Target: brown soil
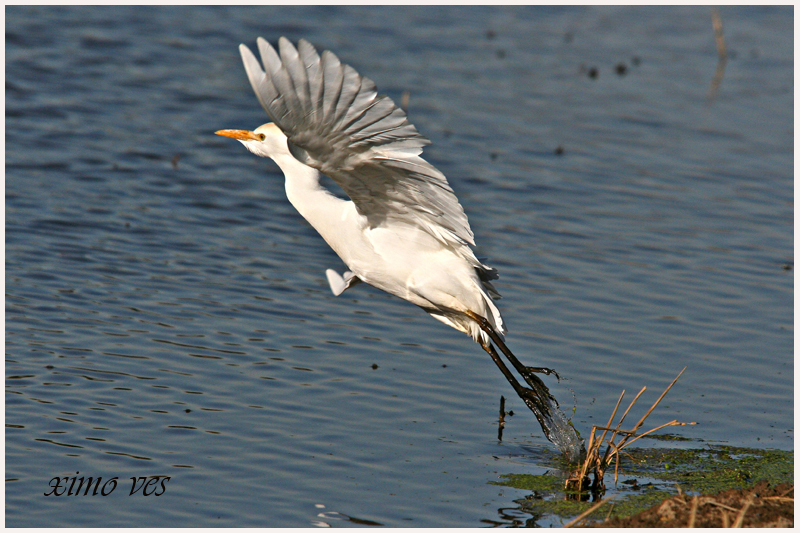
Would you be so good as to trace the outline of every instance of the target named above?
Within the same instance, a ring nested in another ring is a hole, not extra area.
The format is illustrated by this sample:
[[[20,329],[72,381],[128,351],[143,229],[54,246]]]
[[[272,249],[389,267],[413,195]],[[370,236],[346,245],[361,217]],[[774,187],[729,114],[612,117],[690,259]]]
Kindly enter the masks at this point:
[[[678,495],[634,516],[623,518],[615,518],[599,523],[591,524],[592,527],[776,527],[794,527],[794,510],[793,485],[788,483],[772,487],[765,481],[750,489],[733,489],[711,496],[696,496]]]

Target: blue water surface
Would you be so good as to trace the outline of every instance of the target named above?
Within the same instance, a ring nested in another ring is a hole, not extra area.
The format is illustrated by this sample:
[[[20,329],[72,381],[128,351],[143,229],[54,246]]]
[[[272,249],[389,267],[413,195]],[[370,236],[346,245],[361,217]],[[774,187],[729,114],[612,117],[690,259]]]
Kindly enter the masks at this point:
[[[501,474],[540,472],[553,447],[480,346],[409,304],[362,284],[337,298],[330,293],[323,271],[344,266],[287,201],[277,166],[212,133],[221,128],[253,129],[267,120],[250,88],[236,47],[286,35],[334,52],[398,102],[407,93],[409,118],[432,142],[424,156],[448,176],[476,233],[477,254],[500,271],[501,309],[509,325],[508,345],[528,364],[555,368],[564,379],[546,381],[582,434],[605,422],[623,388],[629,398],[647,385],[636,420],[684,366],[687,370],[647,423],[653,426],[675,419],[699,424],[664,430],[694,440],[666,446],[706,447],[717,444],[793,450],[793,9],[789,7],[721,7],[728,58],[715,83],[719,62],[709,8],[601,7],[136,7],[10,6],[6,8],[6,398],[6,526],[482,526],[520,523],[512,510],[524,491],[491,485]],[[109,496],[47,496],[52,477],[117,479]],[[131,494],[131,478],[169,476],[162,495]],[[514,411],[499,442],[497,422],[500,395]]]

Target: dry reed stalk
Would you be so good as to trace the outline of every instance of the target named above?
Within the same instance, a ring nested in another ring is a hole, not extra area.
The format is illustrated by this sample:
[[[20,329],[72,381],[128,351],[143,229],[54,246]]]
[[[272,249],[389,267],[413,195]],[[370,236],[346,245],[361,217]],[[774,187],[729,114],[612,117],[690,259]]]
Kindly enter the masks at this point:
[[[719,8],[713,7],[711,13],[714,36],[718,52],[718,62],[708,92],[708,98],[712,99],[715,98],[720,86],[724,73],[728,57],[724,37],[722,21]]]
[[[647,390],[644,386],[634,398],[620,419],[612,433],[611,439],[608,441],[609,445],[603,458],[603,463],[608,463],[609,456],[614,439],[621,430],[619,429],[622,423],[630,411],[642,394]],[[632,433],[639,427],[637,426],[630,432],[624,432],[627,433]],[[621,444],[618,448],[621,449],[625,444]]]
[[[582,488],[583,480],[587,478],[589,465],[599,460],[599,445],[604,440],[607,433],[610,430],[608,426],[612,423],[621,402],[625,394],[625,390],[623,390],[611,414],[606,428],[600,428],[593,426],[590,436],[589,444],[587,448],[587,454],[578,479],[578,486],[579,492]],[[599,441],[595,441],[596,429],[604,429],[605,431]],[[567,486],[570,482],[570,479],[567,479]]]
[[[710,498],[705,498],[703,502],[704,505],[708,504],[709,505],[713,505],[734,512],[739,512],[740,510],[718,502],[708,499]]]
[[[696,517],[698,508],[698,497],[694,496],[692,500],[692,504],[691,509],[689,522],[687,528],[695,528]]]
[[[753,503],[753,497],[754,495],[752,491],[746,501],[743,507],[740,511],[732,527],[734,528],[738,528],[742,527],[743,520],[745,515],[747,511]]]
[[[622,450],[637,440],[658,430],[669,426],[694,424],[694,422],[682,423],[675,420],[666,423],[638,435],[636,433],[674,385],[686,369],[685,366],[631,430],[623,430],[619,428],[647,387],[643,387],[631,402],[616,425],[611,427],[625,393],[623,390],[613,410],[608,422],[605,426],[593,426],[591,431],[585,459],[580,469],[575,471],[567,480],[565,485],[567,489],[576,489],[581,492],[584,486],[589,486],[589,474],[594,472],[593,490],[601,490],[603,484],[602,480],[612,458],[615,460],[614,479],[616,484],[618,477]],[[600,450],[603,444],[607,444],[605,452],[601,457]],[[602,435],[597,439],[597,431],[603,431]],[[621,438],[619,443],[614,442],[619,434]]]
[[[642,426],[644,422],[649,416],[677,381],[686,369],[685,366],[681,371],[676,377],[664,391],[650,408],[629,433],[629,434],[633,434]],[[626,445],[620,442],[620,449]],[[642,392],[646,389],[643,387]],[[626,435],[626,439],[628,438]],[[638,394],[637,397],[638,400]]]
[[[718,52],[719,61],[727,61],[727,52],[724,37],[723,27],[720,12],[718,7],[714,7],[711,12],[712,18],[712,25],[713,27],[715,40]]]
[[[794,498],[785,497],[777,496],[769,496],[761,498],[764,500],[771,500],[779,502],[794,502]]]
[[[565,528],[571,528],[577,524],[601,506],[606,503],[612,500],[614,498],[610,497],[601,500],[596,503],[591,507],[563,526]]]

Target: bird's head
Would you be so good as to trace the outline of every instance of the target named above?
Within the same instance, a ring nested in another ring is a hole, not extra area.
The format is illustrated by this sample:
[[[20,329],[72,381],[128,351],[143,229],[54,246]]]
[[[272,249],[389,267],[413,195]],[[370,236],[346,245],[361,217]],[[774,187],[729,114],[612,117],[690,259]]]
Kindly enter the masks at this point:
[[[273,123],[267,123],[257,128],[253,131],[228,129],[216,131],[217,135],[225,136],[238,140],[250,151],[258,156],[274,158],[276,155],[288,153],[287,142],[287,138],[277,125]]]

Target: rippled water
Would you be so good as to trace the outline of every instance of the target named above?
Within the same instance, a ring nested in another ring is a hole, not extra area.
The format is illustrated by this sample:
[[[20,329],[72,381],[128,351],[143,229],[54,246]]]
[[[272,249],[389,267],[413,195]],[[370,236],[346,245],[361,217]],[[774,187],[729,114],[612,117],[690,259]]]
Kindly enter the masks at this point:
[[[468,213],[482,256],[500,271],[501,308],[510,327],[509,346],[527,363],[556,369],[565,380],[547,383],[581,432],[606,420],[620,391],[650,387],[649,403],[685,365],[687,371],[652,418],[653,425],[675,419],[700,423],[674,433],[709,443],[793,449],[793,12],[791,8],[722,8],[729,59],[716,94],[711,85],[718,59],[708,8],[137,8],[6,7],[6,524],[10,526],[306,526],[310,525],[469,526],[511,523],[519,491],[488,485],[501,474],[533,471],[552,446],[481,348],[409,304],[362,285],[334,299],[323,272],[342,264],[286,201],[277,168],[211,132],[223,128],[253,128],[266,121],[249,86],[238,56],[238,43],[304,37],[359,69],[396,101],[408,90],[410,119],[433,141],[425,156],[447,175]],[[119,477],[119,486],[108,496],[44,496],[53,477]],[[170,476],[162,496],[130,495],[131,476]],[[498,442],[496,422],[500,394],[515,411]]]

